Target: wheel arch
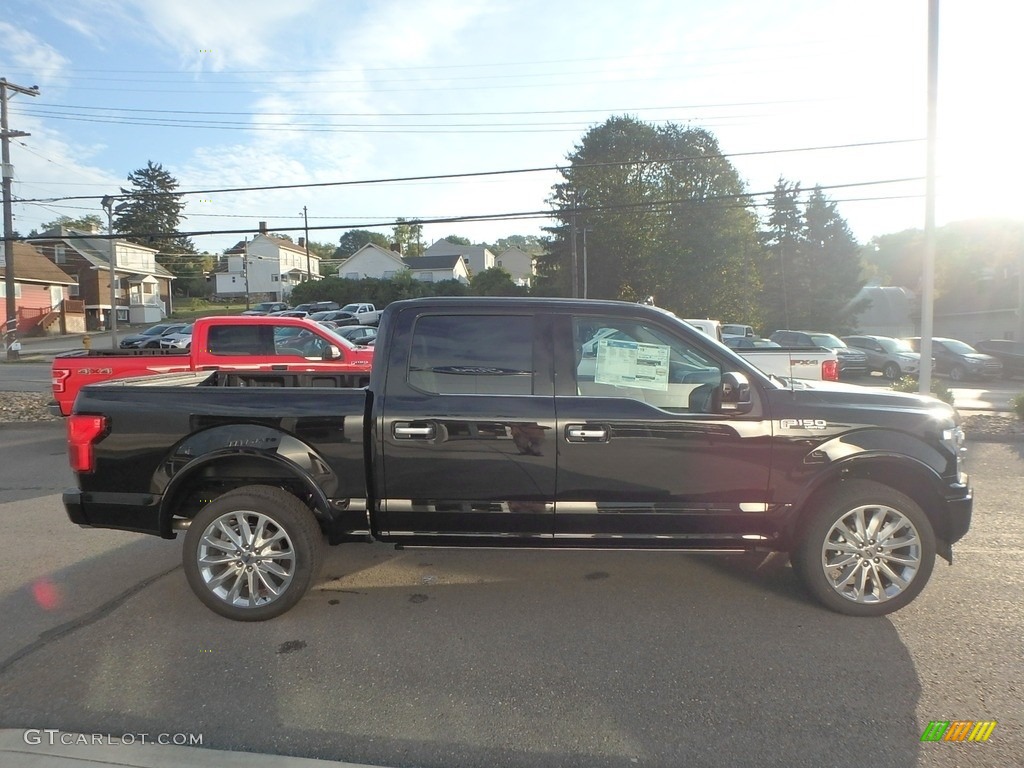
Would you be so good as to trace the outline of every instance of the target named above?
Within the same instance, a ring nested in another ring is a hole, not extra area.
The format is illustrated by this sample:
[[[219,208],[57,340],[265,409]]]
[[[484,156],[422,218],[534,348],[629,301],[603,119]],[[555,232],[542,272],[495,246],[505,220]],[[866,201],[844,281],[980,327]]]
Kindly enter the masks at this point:
[[[160,536],[173,539],[172,522],[175,516],[191,518],[204,506],[215,498],[237,488],[256,484],[277,487],[292,494],[311,510],[324,530],[328,530],[332,520],[330,503],[323,490],[313,477],[296,464],[278,455],[249,453],[227,450],[204,454],[180,469],[170,481],[163,493],[159,516]],[[202,496],[202,488],[211,488],[208,499]]]
[[[937,511],[944,507],[945,501],[940,491],[942,481],[932,468],[920,461],[906,456],[898,455],[874,454],[855,457],[830,467],[828,471],[818,476],[794,505],[794,512],[787,530],[788,547],[792,551],[800,542],[818,503],[844,481],[859,479],[870,480],[889,487],[907,496],[921,508],[930,523],[938,541],[945,542],[945,523]],[[939,546],[939,554],[946,559],[949,547]]]

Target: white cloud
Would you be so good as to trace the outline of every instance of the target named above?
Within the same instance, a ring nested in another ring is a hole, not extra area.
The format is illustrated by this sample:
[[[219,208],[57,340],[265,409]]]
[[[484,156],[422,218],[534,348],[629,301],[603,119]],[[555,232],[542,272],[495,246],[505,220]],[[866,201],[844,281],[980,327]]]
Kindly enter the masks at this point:
[[[51,82],[60,76],[69,62],[61,53],[26,30],[9,23],[0,21],[0,40],[3,40],[3,58],[18,67],[30,71],[32,83],[22,82],[23,76],[9,77],[10,80],[26,87]]]

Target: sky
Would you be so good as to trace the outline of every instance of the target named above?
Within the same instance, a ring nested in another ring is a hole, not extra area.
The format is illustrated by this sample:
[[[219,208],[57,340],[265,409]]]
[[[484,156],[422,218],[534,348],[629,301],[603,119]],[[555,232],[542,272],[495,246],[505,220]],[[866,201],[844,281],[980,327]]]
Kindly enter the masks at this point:
[[[394,220],[477,217],[545,211],[557,171],[588,130],[615,116],[710,129],[752,193],[770,192],[780,176],[808,188],[821,184],[862,243],[883,234],[923,226],[927,120],[927,0],[631,0],[627,3],[566,0],[109,0],[8,0],[0,26],[0,76],[20,86],[39,85],[39,96],[15,95],[9,102],[9,128],[32,134],[11,143],[15,198],[15,224],[21,234],[60,215],[102,214],[99,197],[118,193],[128,174],[154,160],[173,174],[184,191],[329,183],[335,186],[187,195],[182,231],[256,230],[259,220],[298,239],[306,207],[312,241],[336,243],[347,225],[389,233]],[[1019,34],[1024,25],[1024,4],[1006,0],[943,0],[940,7],[937,224],[968,218],[1024,218],[1020,180]],[[513,234],[539,234],[550,218],[424,224],[426,243],[453,234],[486,243]],[[198,249],[216,253],[242,239],[241,233],[194,236]],[[533,172],[370,183],[366,182],[529,169]]]

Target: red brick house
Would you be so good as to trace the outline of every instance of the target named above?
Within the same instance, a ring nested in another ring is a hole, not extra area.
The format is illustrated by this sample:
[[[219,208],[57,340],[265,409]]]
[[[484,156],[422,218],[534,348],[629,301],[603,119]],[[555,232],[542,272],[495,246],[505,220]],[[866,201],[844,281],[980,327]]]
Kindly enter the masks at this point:
[[[13,247],[17,332],[19,336],[47,333],[52,334],[85,331],[82,303],[69,299],[77,281],[50,261],[28,243],[14,242]],[[2,248],[0,248],[0,308],[0,313],[6,321],[6,265]]]

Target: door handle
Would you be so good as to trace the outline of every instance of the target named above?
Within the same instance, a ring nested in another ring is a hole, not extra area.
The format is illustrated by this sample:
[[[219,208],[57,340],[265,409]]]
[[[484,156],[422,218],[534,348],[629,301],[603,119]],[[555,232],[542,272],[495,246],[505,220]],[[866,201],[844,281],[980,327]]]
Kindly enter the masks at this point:
[[[393,426],[393,433],[396,438],[403,439],[433,439],[436,433],[435,428],[432,424],[401,422],[396,422]]]
[[[609,434],[608,429],[602,426],[592,425],[571,424],[567,426],[565,432],[567,441],[572,442],[604,442],[608,440]]]

